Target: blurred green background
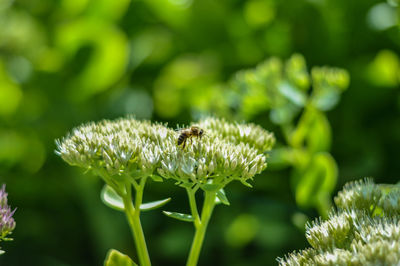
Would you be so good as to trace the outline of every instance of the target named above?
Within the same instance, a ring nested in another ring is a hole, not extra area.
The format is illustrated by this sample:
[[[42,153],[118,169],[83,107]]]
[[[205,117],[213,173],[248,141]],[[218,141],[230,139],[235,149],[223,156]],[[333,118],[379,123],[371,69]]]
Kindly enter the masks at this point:
[[[177,123],[186,124],[204,114],[228,116],[237,109],[218,88],[229,80],[237,70],[253,67],[271,56],[287,59],[295,52],[305,56],[308,67],[328,65],[348,69],[351,79],[350,85],[335,108],[327,113],[332,135],[331,152],[337,163],[339,172],[336,190],[348,181],[371,175],[379,183],[396,183],[399,179],[400,122],[399,59],[400,38],[397,23],[397,1],[299,0],[253,0],[249,1],[205,0],[58,0],[0,0],[0,183],[6,183],[11,206],[18,207],[15,217],[17,225],[13,235],[14,241],[1,244],[7,253],[0,257],[0,265],[101,265],[108,249],[115,248],[135,259],[133,242],[124,215],[102,205],[99,195],[102,185],[98,178],[69,166],[54,154],[54,140],[81,123],[133,114],[138,118],[167,122],[174,128]],[[231,203],[229,207],[217,206],[209,227],[199,265],[275,265],[275,258],[295,249],[307,247],[303,229],[304,221],[319,215],[315,209],[297,206],[290,182],[290,169],[271,166],[261,175],[256,177],[253,190],[236,183],[228,186],[227,193]],[[193,232],[193,226],[164,217],[159,210],[142,214],[142,221],[153,265],[183,265],[189,250]],[[145,201],[173,196],[165,209],[184,212],[188,210],[185,193],[171,182],[153,183],[146,187]],[[284,142],[282,134],[270,120],[268,109],[239,119],[255,122],[276,132],[278,142]]]

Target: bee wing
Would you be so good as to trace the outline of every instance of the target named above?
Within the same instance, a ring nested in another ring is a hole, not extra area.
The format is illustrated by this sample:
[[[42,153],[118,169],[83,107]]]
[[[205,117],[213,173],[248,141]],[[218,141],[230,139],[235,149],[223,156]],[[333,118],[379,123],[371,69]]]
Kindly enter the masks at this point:
[[[187,127],[180,127],[178,124],[177,127],[175,130],[177,132],[178,132],[188,129]]]

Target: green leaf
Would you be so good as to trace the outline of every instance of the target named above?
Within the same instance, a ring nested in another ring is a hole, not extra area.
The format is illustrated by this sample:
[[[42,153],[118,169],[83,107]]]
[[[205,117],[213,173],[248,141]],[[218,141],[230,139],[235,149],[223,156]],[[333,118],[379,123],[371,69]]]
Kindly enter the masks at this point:
[[[335,90],[331,88],[322,88],[324,89],[316,90],[316,92],[315,92],[311,102],[316,108],[323,111],[327,111],[332,109],[336,106],[340,99],[340,92]]]
[[[293,176],[296,181],[295,188],[296,200],[299,205],[304,207],[308,207],[312,206],[320,208],[321,204],[325,204],[325,208],[328,210],[330,206],[329,196],[335,188],[338,173],[337,172],[337,167],[336,163],[331,155],[327,153],[317,153],[312,158],[309,163],[305,168],[298,171]]]
[[[169,217],[183,221],[188,222],[193,222],[194,220],[194,219],[191,215],[187,214],[177,213],[179,212],[173,212],[163,211],[164,214]]]
[[[268,159],[268,168],[271,169],[283,169],[289,166],[293,163],[294,159],[294,153],[293,149],[285,146],[281,147],[276,147],[270,151],[270,155]]]
[[[140,209],[140,210],[145,211],[147,211],[155,209],[165,205],[167,203],[172,199],[170,198],[166,198],[166,199],[150,202],[141,204]]]
[[[317,152],[328,151],[330,147],[331,141],[331,129],[328,121],[324,113],[314,110],[313,120],[309,126],[309,130],[306,139],[308,147],[311,152]]]
[[[110,186],[106,185],[102,188],[101,194],[101,198],[104,204],[116,210],[120,211],[124,211],[124,205],[123,200]],[[141,204],[140,209],[140,210],[145,211],[153,210],[162,206],[169,202],[172,199],[170,198],[160,200]]]
[[[221,204],[228,205],[229,207],[230,203],[227,198],[225,193],[224,189],[221,189],[217,192],[216,197],[217,195],[216,200],[216,204],[223,203]]]
[[[213,192],[219,189],[220,189],[220,185],[218,184],[205,184],[200,186],[204,191]]]
[[[101,193],[101,199],[105,205],[119,211],[124,211],[124,204],[122,198],[116,193],[114,189],[107,185],[105,185],[102,190]]]
[[[150,175],[151,179],[156,182],[163,182],[163,178],[157,175]]]
[[[306,93],[294,87],[290,84],[287,82],[282,82],[278,88],[279,92],[284,96],[290,101],[297,106],[302,107],[304,106],[307,100],[307,96]]]
[[[279,125],[281,124],[285,124],[290,123],[299,112],[300,111],[300,107],[299,107],[294,104],[290,102],[287,102],[286,104],[275,108],[271,110],[270,114],[270,118],[272,122]]]
[[[131,260],[128,256],[114,249],[110,249],[107,254],[106,258],[104,262],[104,266],[139,266]]]

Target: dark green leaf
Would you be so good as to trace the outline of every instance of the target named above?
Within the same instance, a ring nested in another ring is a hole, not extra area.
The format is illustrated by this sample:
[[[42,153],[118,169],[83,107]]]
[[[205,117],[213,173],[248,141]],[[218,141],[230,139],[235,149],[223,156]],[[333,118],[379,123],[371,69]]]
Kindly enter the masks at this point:
[[[193,222],[194,220],[194,219],[191,215],[187,214],[177,213],[179,212],[173,212],[163,211],[164,214],[169,217],[183,221],[188,222]]]

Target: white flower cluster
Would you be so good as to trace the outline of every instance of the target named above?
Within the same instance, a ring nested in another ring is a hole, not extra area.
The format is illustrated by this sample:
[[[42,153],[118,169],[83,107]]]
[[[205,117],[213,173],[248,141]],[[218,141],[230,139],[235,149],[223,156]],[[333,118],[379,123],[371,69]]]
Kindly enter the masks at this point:
[[[361,209],[365,209],[369,210],[372,206],[378,202],[381,196],[381,192],[380,188],[373,183],[372,179],[367,178],[363,181],[359,181],[351,182],[345,185],[342,191],[340,191],[334,200],[338,208],[347,209],[354,208]]]
[[[265,152],[270,150],[275,142],[273,134],[265,130],[261,127],[252,123],[247,124],[231,123],[227,122],[225,119],[210,118],[199,121],[197,125],[205,130],[210,138],[216,138],[230,142],[236,144],[242,143],[247,144],[252,147],[262,152]]]
[[[96,172],[116,179],[130,177],[137,178],[157,174],[165,178],[171,178],[188,186],[196,184],[209,186],[213,185],[222,187],[233,180],[238,180],[247,185],[246,181],[262,171],[266,166],[266,156],[264,152],[270,149],[275,141],[272,134],[255,125],[239,124],[232,124],[225,121],[212,118],[201,120],[197,125],[204,130],[206,135],[201,139],[194,137],[189,140],[186,148],[176,145],[180,133],[170,129],[160,124],[153,124],[148,121],[140,121],[130,118],[113,121],[104,120],[98,123],[90,123],[76,128],[66,137],[57,143],[57,152],[67,163],[85,168],[97,170]]]
[[[99,170],[97,171],[105,170],[109,176],[130,176],[135,178],[150,175],[159,164],[161,152],[161,144],[168,136],[172,137],[174,132],[159,124],[152,124],[146,121],[141,122],[131,118],[132,119],[121,119],[114,121],[109,121],[105,120],[98,123],[89,123],[81,126],[75,129],[65,138],[60,141],[56,140],[57,148],[56,153],[60,155],[64,160],[70,164],[89,169]]]
[[[400,199],[399,185],[376,185],[369,179],[352,183],[345,186],[343,191],[339,193],[335,201],[339,208],[338,211],[332,211],[328,220],[324,221],[319,219],[307,225],[306,232],[306,237],[312,248],[304,251],[294,252],[279,259],[280,265],[400,265],[400,209],[394,207]],[[392,199],[392,203],[384,203],[387,199]],[[360,201],[357,203],[351,203],[351,200]],[[383,206],[391,206],[389,209]]]

